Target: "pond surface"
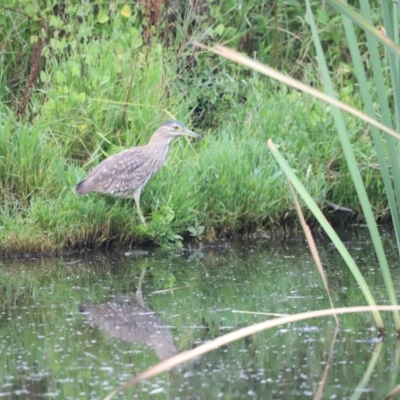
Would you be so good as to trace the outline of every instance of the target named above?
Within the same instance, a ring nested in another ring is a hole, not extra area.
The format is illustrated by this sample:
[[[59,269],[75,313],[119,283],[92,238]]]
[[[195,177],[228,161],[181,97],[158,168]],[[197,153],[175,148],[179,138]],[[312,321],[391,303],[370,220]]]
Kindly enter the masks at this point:
[[[286,237],[255,242],[222,243],[214,247],[184,249],[177,251],[132,251],[128,258],[123,252],[98,253],[72,258],[50,258],[0,261],[0,399],[101,399],[122,383],[178,351],[190,349],[235,329],[273,318],[277,315],[329,308],[327,296],[304,239]],[[213,351],[180,370],[162,374],[120,394],[116,398],[125,399],[381,399],[399,383],[400,347],[395,335],[392,314],[383,313],[388,333],[384,343],[379,342],[373,319],[369,314],[352,314],[340,316],[340,327],[337,331],[334,319],[330,317],[291,324],[260,333]],[[340,257],[330,244],[320,238],[318,245],[336,307],[367,304]],[[383,281],[366,231],[358,230],[342,234],[348,247],[360,266],[379,304],[388,304]],[[400,286],[397,249],[390,233],[383,233],[384,243],[391,260],[396,287]],[[143,293],[136,293],[139,285]]]

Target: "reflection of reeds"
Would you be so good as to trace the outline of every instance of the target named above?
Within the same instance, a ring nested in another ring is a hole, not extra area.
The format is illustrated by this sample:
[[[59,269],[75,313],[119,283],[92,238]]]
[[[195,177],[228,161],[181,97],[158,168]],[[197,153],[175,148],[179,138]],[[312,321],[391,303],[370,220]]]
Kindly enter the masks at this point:
[[[333,358],[334,346],[336,342],[336,339],[338,331],[338,327],[336,327],[335,331],[332,338],[332,341],[330,349],[328,358],[325,365],[324,371],[319,382],[318,387],[314,394],[314,400],[318,400],[322,398],[323,396],[323,392],[327,381],[328,373],[333,361]]]

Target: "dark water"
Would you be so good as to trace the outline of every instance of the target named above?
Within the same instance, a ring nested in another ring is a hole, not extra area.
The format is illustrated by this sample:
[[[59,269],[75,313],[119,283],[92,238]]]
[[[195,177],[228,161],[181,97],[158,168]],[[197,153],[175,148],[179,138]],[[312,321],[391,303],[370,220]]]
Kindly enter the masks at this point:
[[[224,243],[214,247],[165,252],[161,251],[137,252],[127,258],[122,251],[110,254],[98,253],[76,258],[0,261],[0,399],[101,399],[120,384],[176,352],[189,349],[241,327],[273,318],[275,314],[292,314],[309,310],[330,308],[326,294],[307,247],[303,239],[282,238],[255,242]],[[379,343],[373,319],[367,314],[341,316],[338,332],[332,316],[275,328],[239,341],[212,352],[181,370],[160,375],[116,397],[128,399],[381,399],[399,382],[400,347],[395,337],[391,313],[383,313],[388,334],[384,343]],[[360,291],[338,255],[327,242],[319,239],[319,247],[336,307],[366,304]],[[342,233],[348,247],[360,266],[379,304],[388,304],[383,281],[365,231]],[[400,286],[398,254],[391,236],[388,232],[384,238],[396,287]],[[136,292],[141,277],[142,295]]]

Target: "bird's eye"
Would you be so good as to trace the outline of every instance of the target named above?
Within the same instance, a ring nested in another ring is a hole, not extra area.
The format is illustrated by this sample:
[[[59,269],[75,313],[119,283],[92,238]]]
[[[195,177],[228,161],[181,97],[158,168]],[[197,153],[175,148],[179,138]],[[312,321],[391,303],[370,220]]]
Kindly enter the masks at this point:
[[[174,129],[177,130],[179,129],[179,126],[178,125],[174,125]]]

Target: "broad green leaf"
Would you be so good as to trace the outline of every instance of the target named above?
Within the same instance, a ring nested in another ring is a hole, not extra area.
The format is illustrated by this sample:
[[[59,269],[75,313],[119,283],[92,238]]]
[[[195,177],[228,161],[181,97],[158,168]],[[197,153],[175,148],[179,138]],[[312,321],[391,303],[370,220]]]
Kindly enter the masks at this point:
[[[288,179],[302,199],[318,221],[337,249],[346,263],[360,287],[369,305],[374,307],[376,304],[373,295],[365,279],[362,275],[355,262],[335,231],[331,226],[314,200],[307,191],[281,153],[277,149],[271,139],[269,139],[267,144],[276,160]],[[379,329],[383,329],[383,321],[379,312],[377,311],[373,313],[376,322]]]
[[[47,77],[48,78],[46,73],[43,71],[41,71],[40,74],[40,80],[44,83],[48,82],[47,81]]]
[[[120,12],[122,16],[126,18],[130,18],[132,16],[132,12],[130,6],[127,4],[125,4],[122,8]]]
[[[217,34],[221,36],[223,33],[225,28],[223,24],[219,24],[214,30]]]
[[[77,64],[73,64],[71,67],[71,72],[74,77],[80,77],[80,69],[78,65]]]
[[[97,17],[97,23],[98,21],[101,25],[102,24],[106,23],[109,19],[109,17],[107,13],[102,9],[100,9],[100,10]]]
[[[59,70],[57,70],[56,73],[56,81],[58,84],[66,82],[65,81],[65,76],[63,72]]]

